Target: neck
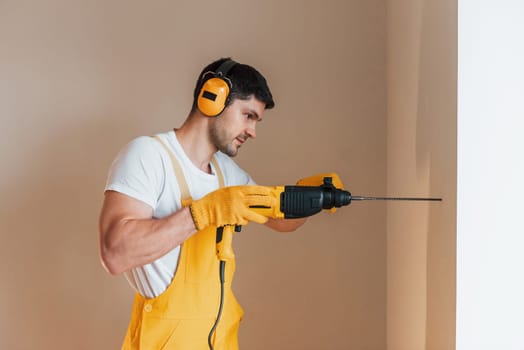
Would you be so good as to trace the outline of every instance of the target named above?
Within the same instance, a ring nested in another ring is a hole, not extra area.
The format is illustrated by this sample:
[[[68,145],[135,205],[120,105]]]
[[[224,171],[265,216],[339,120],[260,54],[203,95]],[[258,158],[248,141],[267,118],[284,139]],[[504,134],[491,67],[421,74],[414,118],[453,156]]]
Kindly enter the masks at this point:
[[[210,161],[217,150],[215,146],[211,142],[209,136],[209,124],[212,120],[210,118],[200,115],[196,112],[189,115],[188,117],[180,128],[176,130],[177,138],[187,156],[198,168],[207,173],[211,173]]]

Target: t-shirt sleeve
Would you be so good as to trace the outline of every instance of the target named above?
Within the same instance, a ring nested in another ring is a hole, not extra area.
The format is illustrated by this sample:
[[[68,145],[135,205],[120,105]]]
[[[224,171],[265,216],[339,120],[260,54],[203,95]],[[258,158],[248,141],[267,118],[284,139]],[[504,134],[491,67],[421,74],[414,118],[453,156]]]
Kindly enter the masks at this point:
[[[105,189],[116,191],[141,201],[155,209],[165,181],[164,176],[162,156],[155,140],[149,137],[143,136],[132,141],[123,148],[118,154],[112,164],[109,173]]]

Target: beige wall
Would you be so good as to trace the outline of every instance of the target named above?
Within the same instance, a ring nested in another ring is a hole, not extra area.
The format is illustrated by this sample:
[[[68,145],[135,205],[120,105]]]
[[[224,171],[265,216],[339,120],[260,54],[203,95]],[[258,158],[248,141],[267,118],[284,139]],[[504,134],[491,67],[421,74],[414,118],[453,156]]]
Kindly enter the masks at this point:
[[[455,339],[456,163],[456,84],[457,2],[453,0],[387,0],[387,87],[388,91],[387,144],[387,187],[389,195],[412,194],[444,197],[444,201],[439,204],[388,204],[387,211],[387,350],[455,349]]]
[[[318,172],[337,171],[354,194],[383,194],[386,190],[385,2],[381,1],[227,1],[223,2],[163,1],[7,1],[0,2],[0,91],[1,143],[0,260],[2,283],[0,290],[0,349],[116,349],[120,343],[128,321],[132,292],[123,278],[108,276],[99,265],[97,247],[97,218],[107,169],[119,148],[135,136],[159,132],[180,125],[189,110],[194,79],[203,65],[218,57],[228,55],[259,68],[267,76],[278,104],[259,127],[258,139],[246,146],[237,160],[262,184],[291,184],[298,178]],[[243,349],[385,349],[386,271],[385,204],[355,204],[331,216],[323,214],[313,218],[305,227],[295,234],[279,235],[252,224],[234,239],[239,263],[235,289],[247,313],[239,335]]]

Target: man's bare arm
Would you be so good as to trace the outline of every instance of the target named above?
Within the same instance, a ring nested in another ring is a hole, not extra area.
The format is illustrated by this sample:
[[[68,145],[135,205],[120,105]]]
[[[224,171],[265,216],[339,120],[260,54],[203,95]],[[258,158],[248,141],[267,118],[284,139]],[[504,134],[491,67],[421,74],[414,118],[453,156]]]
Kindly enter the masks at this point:
[[[99,246],[101,258],[104,266],[108,272],[114,275],[127,271],[132,268],[150,263],[177,247],[197,231],[188,208],[184,208],[167,217],[160,219],[152,219],[153,209],[145,203],[115,191],[106,191],[104,201],[99,220]]]
[[[269,220],[264,224],[268,227],[276,231],[283,232],[290,232],[294,231],[304,224],[307,220],[307,218],[293,219],[277,219],[269,218]]]

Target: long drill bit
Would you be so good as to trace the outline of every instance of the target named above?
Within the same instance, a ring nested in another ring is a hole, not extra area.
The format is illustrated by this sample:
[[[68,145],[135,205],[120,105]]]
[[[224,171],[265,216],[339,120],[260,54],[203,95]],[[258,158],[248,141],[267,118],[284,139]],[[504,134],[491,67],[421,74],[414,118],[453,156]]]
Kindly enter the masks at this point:
[[[351,200],[353,201],[357,200],[361,201],[366,200],[385,200],[404,201],[442,201],[442,198],[438,198],[418,197],[383,197],[361,196],[355,196],[351,195]]]

